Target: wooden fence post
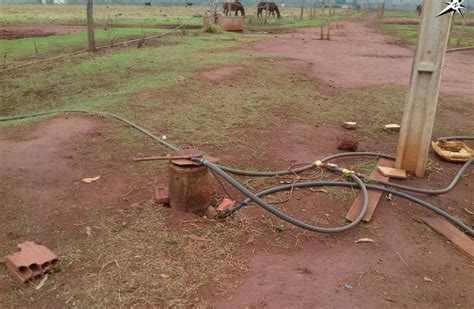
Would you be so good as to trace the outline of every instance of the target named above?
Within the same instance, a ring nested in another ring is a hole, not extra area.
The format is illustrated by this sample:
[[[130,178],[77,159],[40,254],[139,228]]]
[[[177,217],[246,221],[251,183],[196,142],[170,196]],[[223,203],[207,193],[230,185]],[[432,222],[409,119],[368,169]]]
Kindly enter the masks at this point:
[[[396,168],[401,168],[414,173],[419,177],[424,176],[427,163],[428,155],[438,98],[442,70],[449,37],[450,27],[452,19],[452,13],[436,17],[447,5],[441,1],[424,0],[418,36],[417,47],[412,67],[410,83],[405,105],[397,153]]]
[[[93,0],[87,0],[87,19],[88,37],[88,41],[89,51],[96,51],[95,39],[94,32],[93,11]]]

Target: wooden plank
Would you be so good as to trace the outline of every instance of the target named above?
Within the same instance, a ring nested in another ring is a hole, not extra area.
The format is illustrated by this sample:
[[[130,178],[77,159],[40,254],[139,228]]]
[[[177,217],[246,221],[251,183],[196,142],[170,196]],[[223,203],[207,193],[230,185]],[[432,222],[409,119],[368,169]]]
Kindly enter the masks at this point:
[[[377,170],[385,176],[388,177],[392,178],[405,179],[407,178],[407,175],[405,170],[388,167],[380,166],[380,164],[377,168]]]
[[[365,222],[370,222],[377,206],[382,195],[381,191],[370,190],[368,196],[369,199],[368,204],[368,209],[366,214],[363,220]],[[352,222],[356,219],[362,208],[363,204],[363,195],[361,192],[357,197],[353,203],[346,216],[346,220]],[[375,168],[369,176],[372,178],[379,180],[388,181],[390,178],[383,175]],[[394,162],[390,160],[385,159],[381,159],[377,162],[379,166],[392,167],[394,166]]]
[[[474,240],[455,227],[455,226],[446,220],[439,217],[426,217],[421,219],[434,230],[444,236],[456,246],[460,249],[466,253],[472,258],[474,258]]]

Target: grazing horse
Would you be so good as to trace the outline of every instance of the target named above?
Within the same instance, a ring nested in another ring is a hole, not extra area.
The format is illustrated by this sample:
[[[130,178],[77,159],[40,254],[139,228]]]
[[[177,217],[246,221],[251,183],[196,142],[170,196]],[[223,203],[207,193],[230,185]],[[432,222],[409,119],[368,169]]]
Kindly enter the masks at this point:
[[[240,11],[242,16],[245,16],[245,11],[243,6],[240,2],[236,1],[234,2],[224,2],[223,7],[225,16],[226,16],[233,11],[235,11],[235,16],[238,16],[238,12]]]
[[[151,6],[151,1],[147,1],[149,2],[145,2],[144,5],[147,6]]]
[[[193,4],[195,3],[191,2],[186,1],[186,6],[189,7],[193,6]]]
[[[417,5],[416,9],[420,17],[421,15],[422,9],[422,5],[420,4],[421,5]]]
[[[259,2],[257,6],[257,17],[261,17],[262,16],[262,12],[263,10],[267,10],[268,12],[274,16],[276,11],[276,13],[278,18],[280,18],[281,17],[279,9],[277,5],[273,2]]]

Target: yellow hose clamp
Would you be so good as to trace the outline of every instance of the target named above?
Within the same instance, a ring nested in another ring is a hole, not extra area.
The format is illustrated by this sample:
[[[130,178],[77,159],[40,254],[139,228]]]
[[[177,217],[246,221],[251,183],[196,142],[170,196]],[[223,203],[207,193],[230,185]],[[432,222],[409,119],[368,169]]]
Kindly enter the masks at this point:
[[[322,161],[318,160],[313,163],[318,167],[321,167],[323,165]]]
[[[355,173],[354,171],[346,169],[342,169],[342,173],[345,175],[347,175]]]

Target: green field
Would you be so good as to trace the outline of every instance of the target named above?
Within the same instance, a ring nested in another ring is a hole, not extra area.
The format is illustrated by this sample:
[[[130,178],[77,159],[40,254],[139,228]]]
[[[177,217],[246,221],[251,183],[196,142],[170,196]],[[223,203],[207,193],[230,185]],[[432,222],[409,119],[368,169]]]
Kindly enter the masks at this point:
[[[386,19],[390,20],[390,22],[385,22],[381,20],[378,26],[379,29],[387,33],[403,40],[411,44],[416,44],[417,38],[419,17],[416,12],[392,11],[386,11],[384,17]],[[459,47],[474,46],[474,26],[471,25],[474,21],[474,11],[469,11],[462,17],[455,15],[454,22],[450,35],[449,46],[457,46],[458,39],[462,26],[462,18],[466,19],[467,26],[465,26],[462,38]],[[398,18],[401,21],[397,21]]]
[[[94,9],[94,18],[97,25],[112,27],[115,25],[146,26],[174,25],[184,23],[190,25],[202,25],[202,20],[201,15],[206,15],[209,11],[209,7],[162,7],[154,6],[150,7],[118,5],[114,6],[96,5]],[[85,25],[86,21],[85,6],[70,5],[64,6],[20,5],[2,5],[0,8],[0,25],[37,24],[62,25]],[[319,7],[314,11],[309,8],[304,11],[303,20],[300,19],[300,8],[281,8],[282,19],[279,20],[273,17],[269,17],[267,26],[285,28],[316,26],[321,23],[320,12]],[[256,7],[246,7],[247,16],[248,16],[247,22],[254,26],[261,26],[264,20],[256,21]],[[354,16],[362,16],[360,12],[337,9],[334,19],[339,19],[343,16],[351,15]],[[325,13],[329,12],[326,8]]]

